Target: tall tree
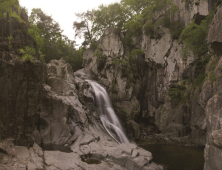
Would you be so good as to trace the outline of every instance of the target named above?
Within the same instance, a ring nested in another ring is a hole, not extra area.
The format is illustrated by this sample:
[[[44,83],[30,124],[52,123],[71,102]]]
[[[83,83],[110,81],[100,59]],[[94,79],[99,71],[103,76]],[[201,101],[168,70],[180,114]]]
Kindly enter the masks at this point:
[[[126,23],[131,17],[131,11],[130,11],[125,8],[121,4],[117,3],[112,3],[107,6],[103,5],[100,5],[97,10],[93,10],[91,20],[93,24],[92,26],[92,30],[93,34],[97,37],[101,36],[103,33],[104,29],[109,28],[116,28],[120,31],[123,30]]]
[[[86,12],[78,13],[75,14],[78,18],[80,20],[78,23],[76,20],[73,24],[73,28],[75,31],[75,37],[79,37],[80,38],[84,37],[85,40],[82,45],[85,46],[89,45],[90,44],[94,41],[94,38],[91,31],[90,19],[92,15],[91,11],[87,10]]]

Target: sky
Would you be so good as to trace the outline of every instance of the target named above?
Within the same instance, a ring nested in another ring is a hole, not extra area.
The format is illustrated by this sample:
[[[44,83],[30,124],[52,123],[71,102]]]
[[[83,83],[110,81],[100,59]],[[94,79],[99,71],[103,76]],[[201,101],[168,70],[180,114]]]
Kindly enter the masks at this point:
[[[41,8],[47,15],[51,15],[53,19],[57,22],[59,22],[61,29],[64,30],[63,34],[67,36],[69,39],[74,40],[74,37],[73,22],[77,20],[76,16],[75,18],[75,13],[83,12],[89,10],[96,8],[100,5],[102,4],[106,4],[107,5],[111,3],[120,2],[120,0],[19,0],[20,4],[20,6],[26,7],[28,10],[30,15],[32,8]],[[76,44],[82,44],[80,43],[84,40],[76,39]]]

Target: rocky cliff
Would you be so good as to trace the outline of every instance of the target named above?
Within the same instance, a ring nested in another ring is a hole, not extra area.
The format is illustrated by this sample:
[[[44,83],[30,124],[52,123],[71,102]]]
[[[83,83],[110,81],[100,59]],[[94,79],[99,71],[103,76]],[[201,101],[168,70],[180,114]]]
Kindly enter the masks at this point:
[[[160,35],[156,37],[147,35],[143,32],[140,36],[131,37],[127,35],[120,34],[114,29],[110,28],[105,30],[103,36],[98,42],[98,49],[87,49],[84,54],[84,68],[85,72],[91,75],[107,88],[114,104],[115,109],[118,115],[121,119],[129,136],[133,139],[145,139],[152,142],[181,143],[190,144],[205,145],[205,170],[211,169],[216,170],[222,169],[221,161],[221,137],[222,133],[221,128],[221,103],[220,98],[221,74],[221,27],[222,7],[219,5],[216,10],[208,35],[208,43],[211,47],[205,47],[208,52],[204,55],[194,55],[191,51],[189,57],[185,58],[183,54],[184,45],[172,36],[173,32],[169,29],[162,26],[158,27]],[[179,8],[178,19],[186,27],[193,18],[198,25],[214,8],[214,1],[209,1],[187,2],[175,1]]]
[[[41,97],[42,85],[45,79],[45,65],[35,59],[39,56],[35,55],[34,58],[34,62],[26,61],[22,61],[21,58],[20,49],[23,49],[26,45],[31,46],[36,49],[36,45],[32,37],[28,33],[28,16],[24,13],[20,14],[22,21],[18,20],[17,18],[9,17],[9,14],[7,13],[4,18],[0,18],[0,84],[0,118],[0,140],[5,139],[12,137],[15,139],[15,144],[19,145],[32,146],[34,142],[33,136],[32,134],[35,128],[35,125],[37,121],[38,115],[39,106]],[[17,12],[14,8],[15,12]]]
[[[46,80],[32,83],[31,78],[19,82],[26,84],[32,84],[32,88],[27,89],[23,86],[19,87],[28,92],[28,97],[26,93],[22,94],[18,93],[17,97],[27,107],[32,109],[25,111],[27,118],[18,110],[23,107],[19,106],[14,114],[11,114],[12,118],[16,116],[16,121],[21,120],[25,131],[20,135],[20,129],[12,129],[19,133],[15,136],[11,135],[15,133],[5,133],[9,135],[7,136],[1,133],[2,138],[0,144],[0,168],[11,170],[20,170],[53,169],[57,170],[80,169],[134,169],[160,170],[163,168],[155,164],[152,160],[152,154],[144,149],[140,148],[134,144],[119,144],[106,133],[106,131],[101,129],[102,124],[97,113],[93,94],[89,84],[85,80],[85,75],[80,71],[74,74],[71,66],[62,60],[52,60],[46,67]],[[5,121],[1,119],[1,127],[6,129],[8,127],[6,123],[13,125],[13,119],[5,117]],[[33,65],[39,64],[37,62],[34,64],[20,61],[23,64],[27,64],[30,68],[28,75],[37,70]],[[10,103],[14,106],[16,102],[8,100],[8,94],[2,100],[7,107]],[[1,116],[7,113],[1,105],[2,112]],[[14,82],[14,88],[18,86],[18,82]],[[17,140],[16,136],[24,137]],[[42,71],[39,77],[44,77]],[[41,91],[35,88],[35,86],[39,87]],[[29,137],[30,140],[23,140]],[[15,74],[14,70],[10,73]],[[17,145],[26,145],[27,147]],[[38,97],[36,99],[35,93]],[[25,98],[25,101],[21,100]]]
[[[35,169],[64,169],[135,169],[159,170],[163,168],[152,162],[152,154],[133,144],[117,144],[105,131],[101,130],[102,124],[96,111],[95,94],[85,79],[89,75],[103,85],[108,90],[116,112],[121,119],[127,133],[131,140],[143,139],[151,142],[179,143],[205,145],[205,165],[204,170],[221,170],[222,141],[221,88],[222,65],[221,58],[222,43],[221,34],[222,7],[218,6],[209,31],[207,53],[203,56],[194,55],[191,51],[190,57],[184,58],[183,53],[184,45],[180,43],[171,30],[162,26],[157,27],[157,35],[147,35],[143,32],[140,36],[131,37],[126,34],[118,33],[114,28],[105,29],[104,34],[98,42],[98,49],[87,49],[84,54],[84,70],[73,73],[71,66],[63,60],[53,60],[47,65],[37,60],[38,54],[35,43],[26,30],[29,24],[7,16],[1,19],[0,40],[0,130],[0,169],[16,170]],[[208,14],[210,10],[214,8],[214,1],[174,1],[180,8],[177,18],[186,27],[191,20],[195,18],[198,25]],[[23,61],[19,50],[30,44],[37,51],[33,61]],[[27,22],[27,15],[21,14],[22,19]]]
[[[24,21],[21,22],[15,18],[7,16],[1,19],[0,40],[0,140],[0,169],[9,170],[38,170],[42,169],[51,170],[68,170],[73,169],[77,170],[88,169],[102,170],[107,169],[127,169],[162,170],[162,166],[159,166],[152,162],[152,154],[134,144],[119,144],[111,137],[106,132],[96,111],[95,98],[93,91],[85,79],[85,74],[80,71],[74,74],[71,66],[63,60],[52,60],[48,65],[37,60],[38,54],[34,40],[30,36],[27,30],[28,26],[27,19],[27,15],[23,16]],[[26,46],[32,46],[36,51],[36,55],[32,56],[32,60],[24,60],[20,51]]]

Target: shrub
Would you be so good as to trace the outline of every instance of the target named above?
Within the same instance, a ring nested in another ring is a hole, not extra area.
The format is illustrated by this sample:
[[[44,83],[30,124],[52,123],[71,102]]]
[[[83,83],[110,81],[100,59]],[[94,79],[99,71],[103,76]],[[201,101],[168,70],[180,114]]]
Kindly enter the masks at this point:
[[[35,49],[34,48],[29,46],[25,46],[25,51],[24,49],[20,49],[20,54],[22,54],[22,60],[27,61],[31,61],[32,63],[32,56],[35,55]]]
[[[129,55],[130,61],[133,61],[135,56],[139,55],[143,55],[144,53],[144,51],[139,49],[133,49],[130,53]]]
[[[183,51],[184,53],[184,55],[185,59],[188,55],[189,57],[190,50],[196,55],[200,55],[205,54],[208,50],[207,44],[206,42],[206,38],[208,34],[209,26],[213,18],[213,13],[211,12],[209,16],[205,19],[201,21],[200,25],[197,25],[194,20],[190,23],[188,25],[182,32],[179,38],[180,43],[184,42],[185,47]]]

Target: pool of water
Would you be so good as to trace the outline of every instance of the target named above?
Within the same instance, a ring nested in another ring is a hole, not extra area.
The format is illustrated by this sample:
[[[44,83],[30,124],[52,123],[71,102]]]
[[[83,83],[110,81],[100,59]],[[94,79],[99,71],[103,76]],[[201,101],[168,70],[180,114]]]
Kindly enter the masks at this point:
[[[164,166],[164,170],[203,170],[204,164],[204,147],[182,146],[175,145],[157,144],[150,144],[140,143],[139,146],[151,152],[153,156],[153,161],[157,164],[162,165]]]

